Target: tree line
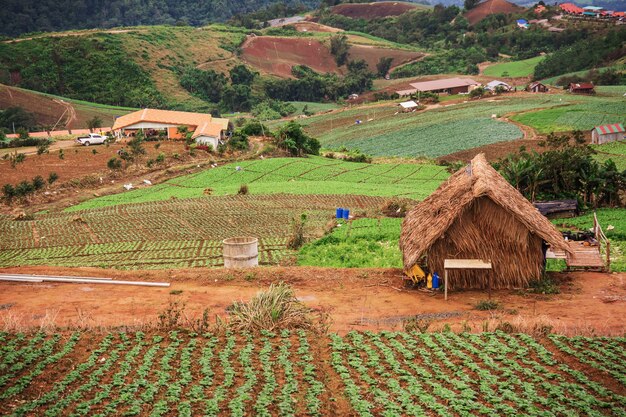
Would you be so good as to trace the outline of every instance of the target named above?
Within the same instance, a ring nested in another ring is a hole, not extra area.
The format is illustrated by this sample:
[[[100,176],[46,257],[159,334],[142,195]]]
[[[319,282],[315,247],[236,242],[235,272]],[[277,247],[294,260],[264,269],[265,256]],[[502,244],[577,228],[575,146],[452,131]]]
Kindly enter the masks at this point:
[[[154,25],[186,25],[201,26],[213,22],[225,21],[236,15],[262,10],[268,6],[278,3],[288,8],[306,9],[316,7],[318,2],[314,0],[286,0],[279,3],[274,0],[233,0],[229,1],[219,0],[207,1],[187,0],[21,0],[5,0],[0,10],[0,33],[9,36],[16,36],[26,33],[60,31],[74,29],[109,28],[123,26]]]

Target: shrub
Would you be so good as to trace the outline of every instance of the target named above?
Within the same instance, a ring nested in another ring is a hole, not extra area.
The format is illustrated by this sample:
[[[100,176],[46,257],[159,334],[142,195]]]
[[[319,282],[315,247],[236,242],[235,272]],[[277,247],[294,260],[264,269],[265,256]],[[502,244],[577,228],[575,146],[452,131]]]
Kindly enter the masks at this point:
[[[115,157],[111,157],[107,163],[107,167],[112,170],[116,170],[121,169],[122,165],[122,161],[119,159]]]
[[[62,148],[61,150],[60,150],[58,155],[59,159],[63,160],[64,158],[64,152]]]
[[[46,141],[41,143],[38,145],[37,146],[37,155],[41,155],[49,152],[49,149],[51,142],[47,140]]]
[[[42,189],[45,185],[46,184],[44,178],[41,176],[37,176],[33,178],[32,183],[33,187],[35,191],[38,190]]]
[[[249,189],[247,184],[242,184],[239,189],[237,193],[237,195],[245,195],[249,194]]]
[[[232,304],[230,311],[231,318],[230,325],[235,331],[255,331],[262,330],[273,331],[277,329],[308,329],[312,327],[312,322],[309,316],[309,309],[297,300],[293,291],[289,286],[282,282],[278,284],[271,284],[267,291],[260,292],[247,303],[238,301]]]
[[[472,98],[481,98],[486,92],[485,88],[479,87],[469,92],[469,97]]]
[[[31,182],[25,180],[21,182],[15,187],[15,192],[16,196],[21,197],[25,197],[35,192],[35,188]]]
[[[3,197],[4,201],[10,205],[13,200],[16,196],[17,196],[15,188],[12,184],[6,184],[2,187]]]
[[[270,129],[269,129],[258,120],[251,120],[247,122],[243,126],[240,131],[244,134],[249,136],[253,136],[270,135],[271,133]]]
[[[475,309],[478,310],[483,311],[496,310],[499,306],[499,305],[496,301],[490,300],[482,300],[475,305]]]
[[[228,142],[229,147],[234,150],[241,150],[243,151],[248,150],[249,146],[248,136],[240,131],[233,134]]]
[[[162,151],[156,158],[155,161],[156,163],[161,164],[165,161],[165,155]]]
[[[300,219],[294,218],[292,222],[292,231],[290,236],[287,242],[287,248],[291,249],[296,250],[303,246],[305,242],[304,229],[307,217],[306,214],[301,214]]]
[[[17,163],[18,164],[23,163],[26,158],[26,155],[21,153],[17,153],[17,151],[15,151],[15,152],[8,155],[8,158],[10,162],[10,164],[12,168],[16,168]]]
[[[48,184],[52,184],[56,181],[57,181],[59,177],[57,173],[53,172],[49,174],[48,180]]]
[[[542,294],[560,294],[560,289],[558,283],[555,279],[548,275],[546,275],[538,280],[531,282],[529,291],[533,293]]]

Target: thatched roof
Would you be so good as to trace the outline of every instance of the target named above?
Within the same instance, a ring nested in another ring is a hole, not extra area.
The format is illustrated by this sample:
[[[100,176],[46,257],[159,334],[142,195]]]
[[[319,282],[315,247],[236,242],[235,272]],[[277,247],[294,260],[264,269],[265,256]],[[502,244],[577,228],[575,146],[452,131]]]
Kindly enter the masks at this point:
[[[537,235],[555,249],[570,251],[560,232],[517,190],[506,181],[487,161],[484,154],[479,154],[465,167],[455,173],[432,194],[408,212],[403,222],[400,243],[405,267],[409,267],[417,263],[433,244],[448,230],[455,220],[461,216],[466,208],[475,200],[482,197],[487,197],[523,224],[531,234]]]

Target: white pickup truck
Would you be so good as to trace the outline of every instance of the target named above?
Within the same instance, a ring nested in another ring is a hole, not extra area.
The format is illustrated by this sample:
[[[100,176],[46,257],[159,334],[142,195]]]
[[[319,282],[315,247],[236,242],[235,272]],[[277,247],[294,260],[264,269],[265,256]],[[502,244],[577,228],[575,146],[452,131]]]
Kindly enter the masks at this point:
[[[92,144],[102,144],[106,142],[108,136],[104,136],[99,134],[94,133],[90,133],[86,136],[80,137],[76,139],[76,143],[77,142],[82,145],[87,146],[91,145]]]

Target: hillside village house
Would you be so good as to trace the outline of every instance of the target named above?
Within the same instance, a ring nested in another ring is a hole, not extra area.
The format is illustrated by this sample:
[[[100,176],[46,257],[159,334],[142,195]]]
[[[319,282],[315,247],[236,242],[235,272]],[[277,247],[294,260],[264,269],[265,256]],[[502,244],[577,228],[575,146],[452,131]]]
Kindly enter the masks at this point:
[[[139,129],[144,132],[153,131],[165,132],[167,139],[183,139],[185,135],[178,131],[180,126],[186,126],[196,143],[203,145],[211,145],[215,149],[226,137],[231,128],[229,120],[224,118],[215,118],[210,114],[152,109],[143,109],[117,118],[112,129],[118,137],[125,136],[134,136]]]
[[[450,79],[445,79],[413,83],[410,84],[412,88],[410,89],[396,91],[400,96],[404,96],[418,93],[419,92],[429,92],[439,94],[454,94],[467,93],[481,84],[469,78],[448,78]]]
[[[595,94],[595,91],[593,83],[588,83],[582,82],[580,83],[570,83],[568,90],[570,93],[581,94]]]
[[[548,87],[543,84],[540,82],[532,82],[527,86],[526,90],[533,93],[543,93],[548,92]]]
[[[496,88],[500,87],[506,91],[511,91],[512,89],[511,85],[508,84],[504,82],[497,80],[496,80],[489,82],[485,87],[485,89],[490,91],[495,92]]]
[[[615,123],[617,124],[612,124],[597,126],[592,130],[592,137],[591,144],[602,144],[626,139],[626,132],[623,125],[619,123]]]

